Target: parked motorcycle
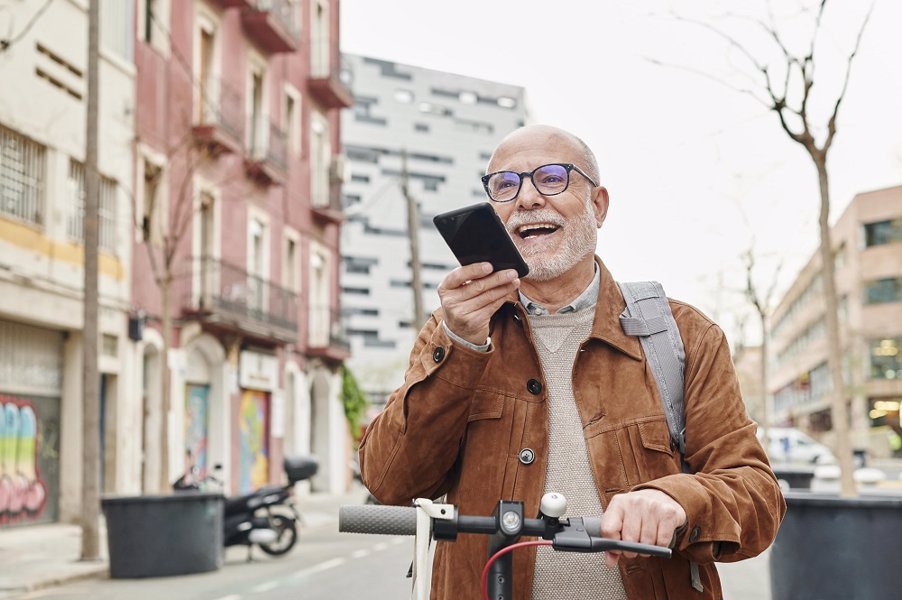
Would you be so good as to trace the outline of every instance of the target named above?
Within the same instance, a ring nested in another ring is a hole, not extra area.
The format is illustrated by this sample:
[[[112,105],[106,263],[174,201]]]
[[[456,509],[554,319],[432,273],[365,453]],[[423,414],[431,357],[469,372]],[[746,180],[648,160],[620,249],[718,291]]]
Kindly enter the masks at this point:
[[[285,458],[283,464],[288,481],[287,485],[266,485],[247,495],[227,497],[224,504],[223,525],[223,546],[244,545],[248,546],[248,561],[252,560],[252,549],[255,544],[265,553],[272,556],[282,556],[292,549],[298,538],[297,524],[301,517],[293,498],[294,484],[312,477],[318,471],[318,461],[312,456]],[[197,467],[192,467],[172,485],[175,491],[196,491],[222,487],[222,479],[212,474],[198,478]],[[221,470],[221,465],[214,465],[214,472]]]

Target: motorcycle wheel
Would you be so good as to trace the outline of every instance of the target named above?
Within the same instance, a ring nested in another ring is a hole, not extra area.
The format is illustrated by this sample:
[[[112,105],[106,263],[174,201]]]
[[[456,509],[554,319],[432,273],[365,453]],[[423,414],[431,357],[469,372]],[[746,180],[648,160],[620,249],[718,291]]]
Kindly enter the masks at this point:
[[[287,517],[280,515],[272,515],[269,519],[271,527],[277,532],[278,536],[277,540],[270,544],[258,544],[262,551],[271,556],[279,556],[284,554],[291,550],[297,541],[297,530],[295,521]]]

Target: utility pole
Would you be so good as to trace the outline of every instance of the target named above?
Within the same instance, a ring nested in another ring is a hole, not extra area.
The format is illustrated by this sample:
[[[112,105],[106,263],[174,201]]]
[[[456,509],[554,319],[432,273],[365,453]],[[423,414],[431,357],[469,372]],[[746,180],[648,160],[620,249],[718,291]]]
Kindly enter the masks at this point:
[[[401,149],[401,189],[406,201],[408,222],[408,234],[410,250],[411,284],[413,292],[413,315],[412,326],[417,333],[424,323],[424,311],[422,299],[421,269],[419,247],[419,213],[417,204],[409,189],[409,176],[407,166],[407,149]]]
[[[99,217],[98,213],[99,195],[98,152],[99,88],[99,0],[90,0],[88,16],[88,77],[85,163],[84,234],[84,288],[83,311],[83,446],[81,542],[81,561],[99,560],[100,433],[99,422],[98,315],[99,310],[98,269]]]

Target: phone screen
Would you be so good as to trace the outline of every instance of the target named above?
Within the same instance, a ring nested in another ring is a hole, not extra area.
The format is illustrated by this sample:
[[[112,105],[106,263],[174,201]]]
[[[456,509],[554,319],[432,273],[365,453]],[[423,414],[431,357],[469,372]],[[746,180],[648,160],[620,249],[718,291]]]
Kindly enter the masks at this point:
[[[488,203],[480,203],[437,215],[432,220],[461,265],[466,265],[478,262],[491,262],[495,271],[507,269],[516,269],[520,277],[524,277],[529,270],[494,209]]]

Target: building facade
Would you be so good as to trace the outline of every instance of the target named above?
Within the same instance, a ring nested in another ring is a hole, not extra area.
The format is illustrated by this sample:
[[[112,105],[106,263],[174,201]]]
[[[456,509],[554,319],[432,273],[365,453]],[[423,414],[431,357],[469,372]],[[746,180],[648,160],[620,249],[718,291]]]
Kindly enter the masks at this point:
[[[853,445],[879,457],[897,453],[900,433],[900,403],[902,399],[902,186],[857,194],[832,228],[843,359],[843,373],[847,386]],[[802,271],[774,312],[771,329],[774,366],[768,383],[773,399],[776,421],[807,429],[829,444],[833,442],[830,409],[831,380],[827,366],[826,329],[819,255],[815,254]]]
[[[134,309],[147,324],[132,356],[141,384],[135,389],[143,405],[141,478],[144,489],[152,490],[179,476],[192,464],[203,474],[220,464],[227,491],[243,493],[283,478],[282,460],[285,455],[314,453],[321,460],[313,490],[341,491],[348,484],[348,431],[340,397],[340,365],[348,354],[347,343],[338,336],[340,180],[333,176],[340,161],[339,110],[351,104],[350,93],[339,80],[338,0],[190,0],[138,0],[137,19],[136,228],[134,234]],[[168,428],[168,448],[160,444]],[[170,365],[168,381],[162,365]]]
[[[343,72],[354,94],[354,109],[343,114],[342,135],[348,174],[343,196],[347,221],[342,230],[342,306],[352,351],[349,363],[362,388],[377,405],[401,382],[415,336],[410,243],[408,233],[408,200],[401,188],[404,182],[417,207],[423,307],[426,315],[438,306],[437,284],[457,263],[431,222],[434,214],[487,200],[480,178],[494,148],[504,135],[527,122],[524,88],[360,56],[344,54]]]
[[[83,232],[85,132],[87,97],[87,1],[81,0],[47,3],[13,2],[0,13],[0,74],[5,84],[0,87],[0,527],[75,520],[80,513],[82,478],[82,351],[84,268]],[[140,419],[140,407],[130,401],[136,375],[130,365],[127,326],[131,305],[131,237],[129,193],[133,179],[132,141],[134,137],[135,74],[131,28],[135,11],[129,2],[101,1],[99,169],[100,173],[99,340],[101,431],[101,490],[106,493],[136,491],[131,466],[140,462],[139,449],[130,432]]]

